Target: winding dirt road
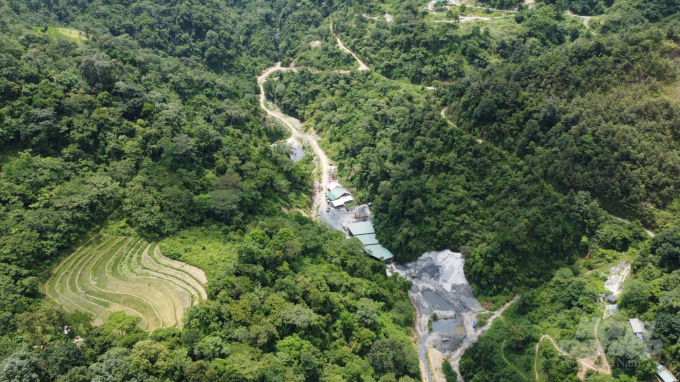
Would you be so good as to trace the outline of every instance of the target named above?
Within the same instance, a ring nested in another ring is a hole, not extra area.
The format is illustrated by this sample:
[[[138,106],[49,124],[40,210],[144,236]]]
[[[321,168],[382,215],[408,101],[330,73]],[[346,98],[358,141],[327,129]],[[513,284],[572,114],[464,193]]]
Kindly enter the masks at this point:
[[[321,184],[319,190],[318,184],[315,188],[311,214],[313,219],[317,216],[317,212],[318,208],[326,208],[325,203],[324,192],[327,188],[328,184],[328,175],[330,167],[328,157],[318,144],[319,138],[314,135],[301,134],[302,124],[298,119],[288,116],[277,110],[271,110],[266,107],[266,98],[264,90],[264,84],[269,76],[276,71],[291,71],[296,72],[299,68],[286,68],[282,67],[280,61],[276,65],[265,70],[262,75],[258,77],[257,82],[260,89],[260,106],[269,115],[279,120],[290,128],[293,137],[302,139],[304,143],[309,143],[313,150],[315,155],[319,160],[320,169],[322,174]]]
[[[347,48],[337,36],[334,32],[333,29],[332,23],[331,22],[330,27],[331,33],[334,35],[337,41],[338,48],[353,56],[357,61],[359,64],[359,68],[356,70],[363,71],[367,70],[370,68],[362,61],[361,61],[355,53]]]
[[[594,357],[578,358],[576,360],[579,366],[579,370],[576,376],[581,380],[585,380],[586,375],[588,370],[592,370],[596,372],[611,375],[612,371],[605,354],[604,349],[599,339],[598,334],[600,320],[598,317],[594,329],[594,337],[596,341],[597,353]],[[535,347],[535,361],[534,365],[536,382],[539,380],[537,361],[538,359],[538,352],[540,344],[543,340],[547,338],[561,355],[570,357],[570,355],[558,347],[557,343],[550,335],[544,334],[540,338]],[[596,364],[599,357],[601,357],[601,365]]]
[[[483,327],[472,333],[468,333],[463,343],[451,356],[449,360],[457,375],[457,382],[465,382],[459,370],[461,358],[467,349],[468,348],[478,341],[479,337],[485,333],[491,326],[494,320],[500,316],[507,308],[517,301],[521,297],[517,295],[510,301],[497,310],[492,316],[488,318],[487,324]]]

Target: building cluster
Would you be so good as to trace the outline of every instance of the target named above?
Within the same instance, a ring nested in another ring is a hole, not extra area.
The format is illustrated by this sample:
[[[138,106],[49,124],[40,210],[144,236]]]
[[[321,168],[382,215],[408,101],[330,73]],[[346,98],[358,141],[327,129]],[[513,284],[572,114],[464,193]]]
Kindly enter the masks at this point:
[[[346,227],[349,234],[350,235],[360,240],[364,246],[365,252],[371,256],[379,260],[391,263],[393,255],[388,249],[382,246],[376,238],[374,227],[370,221],[363,222],[349,223]]]
[[[337,182],[333,181],[328,184],[328,191],[329,191],[326,195],[327,201],[329,205],[335,208],[341,207],[348,203],[352,202],[353,200],[351,193]]]

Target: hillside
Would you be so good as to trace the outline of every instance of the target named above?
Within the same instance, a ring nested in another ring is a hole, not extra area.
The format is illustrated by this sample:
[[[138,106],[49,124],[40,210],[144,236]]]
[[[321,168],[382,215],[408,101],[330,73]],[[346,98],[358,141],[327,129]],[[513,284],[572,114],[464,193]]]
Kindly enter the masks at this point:
[[[456,379],[454,368],[466,381],[648,381],[656,378],[654,362],[661,362],[673,373],[680,364],[676,342],[680,336],[677,294],[680,151],[678,73],[680,9],[674,2],[625,0],[520,3],[494,0],[450,6],[421,1],[297,2],[275,1],[0,0],[0,381],[411,381],[427,375],[416,351],[412,283],[365,254],[359,241],[325,226],[323,192],[331,173],[351,191],[356,205],[370,202],[378,240],[403,264],[428,251],[460,251],[472,292],[490,310],[505,310],[461,357],[434,353],[428,362],[436,378]],[[620,291],[618,313],[609,315],[597,296],[615,284]],[[645,341],[626,331],[629,317],[648,322]],[[617,265],[628,270],[626,282],[611,282]],[[491,311],[476,316],[481,328]]]

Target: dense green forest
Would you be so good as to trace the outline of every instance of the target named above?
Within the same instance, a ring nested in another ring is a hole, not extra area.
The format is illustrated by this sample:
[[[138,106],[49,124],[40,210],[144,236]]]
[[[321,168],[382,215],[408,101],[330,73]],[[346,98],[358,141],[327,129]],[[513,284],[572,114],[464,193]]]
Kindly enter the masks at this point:
[[[313,65],[324,67],[328,62],[350,70],[354,64],[345,54],[322,47],[311,55],[309,42],[319,40],[332,47],[333,40],[322,21],[329,9],[309,3],[236,4],[214,1],[196,3],[81,1],[0,1],[0,143],[2,147],[0,181],[1,315],[0,381],[78,381],[361,380],[376,379],[408,381],[419,377],[418,358],[408,339],[414,317],[406,293],[408,282],[386,277],[383,264],[367,259],[358,246],[301,216],[284,215],[282,209],[307,208],[312,177],[309,171],[310,158],[293,164],[285,145],[270,145],[288,134],[259,110],[255,74],[280,59],[301,56]],[[138,234],[155,241],[191,227],[216,227],[216,240],[229,243],[237,257],[210,277],[210,301],[187,311],[183,330],[169,328],[147,333],[138,327],[139,318],[116,312],[98,327],[86,313],[65,311],[42,300],[39,286],[62,255],[101,229],[119,235]],[[77,336],[85,340],[78,346],[72,342]]]
[[[582,318],[601,319],[604,305],[596,302],[609,268],[623,258],[633,263],[633,279],[625,284],[618,313],[607,325],[627,325],[627,318],[637,317],[656,324],[652,338],[665,344],[657,359],[673,370],[680,363],[676,350],[678,322],[675,278],[677,246],[678,178],[677,9],[654,3],[619,2],[595,13],[606,13],[585,27],[582,21],[563,14],[565,4],[523,8],[498,24],[508,27],[504,35],[498,27],[431,22],[431,14],[410,3],[384,8],[379,4],[359,6],[340,15],[337,32],[379,74],[285,73],[266,87],[267,95],[289,114],[298,117],[325,138],[322,144],[339,168],[342,181],[351,185],[362,201],[373,201],[378,236],[403,262],[433,248],[459,248],[466,258],[466,273],[475,291],[485,297],[523,291],[524,296],[478,345],[471,347],[460,366],[465,379],[474,381],[533,380],[534,371],[549,381],[576,380],[577,362],[552,350],[549,341],[542,342],[535,362],[535,344],[545,332],[560,341],[577,341]],[[593,380],[647,381],[656,378],[652,360],[616,350],[620,341],[605,342],[614,376],[587,375]],[[394,13],[393,23],[356,16],[357,8],[378,16],[387,9]],[[645,343],[628,337],[619,340],[644,348]],[[642,225],[660,233],[651,242]],[[628,217],[634,223],[624,223],[611,215]],[[470,43],[479,47],[477,55],[470,55]],[[644,360],[637,368],[620,366]],[[416,85],[432,83],[436,89],[430,90]],[[508,347],[501,339],[516,338]]]
[[[504,302],[518,292],[523,295],[464,356],[459,369],[468,381],[533,381],[535,372],[545,381],[574,381],[578,367],[574,359],[560,355],[547,340],[535,347],[543,333],[564,341],[580,340],[603,311],[597,300],[611,265],[625,259],[633,265],[632,280],[626,282],[613,323],[635,316],[656,323],[652,338],[664,344],[656,358],[674,371],[680,364],[678,298],[680,184],[678,73],[680,22],[675,1],[542,1],[530,7],[503,0],[482,1],[485,6],[516,9],[505,12],[460,6],[441,12],[425,11],[425,1],[333,1],[0,0],[0,381],[420,381],[419,358],[411,342],[414,313],[406,292],[412,284],[397,276],[386,277],[385,265],[365,257],[358,242],[290,210],[309,211],[314,163],[311,155],[293,164],[286,145],[275,144],[289,133],[260,109],[256,76],[277,62],[300,70],[273,75],[264,86],[268,99],[323,137],[320,143],[359,202],[372,202],[377,237],[404,263],[428,251],[449,248],[465,255],[465,272],[477,296]],[[209,299],[187,310],[182,329],[141,330],[138,318],[115,312],[100,326],[85,312],[68,312],[47,300],[39,288],[62,258],[99,232],[160,242],[172,257],[207,269]],[[655,376],[652,361],[621,352],[610,358],[613,376],[587,375],[590,381],[648,381]],[[336,48],[335,32],[372,70],[358,72],[355,58]],[[208,246],[221,262],[211,265],[201,256]],[[587,22],[566,12],[598,16]],[[486,15],[494,17],[484,22],[465,22]],[[640,361],[636,369],[615,366]],[[643,227],[658,233],[651,240]]]

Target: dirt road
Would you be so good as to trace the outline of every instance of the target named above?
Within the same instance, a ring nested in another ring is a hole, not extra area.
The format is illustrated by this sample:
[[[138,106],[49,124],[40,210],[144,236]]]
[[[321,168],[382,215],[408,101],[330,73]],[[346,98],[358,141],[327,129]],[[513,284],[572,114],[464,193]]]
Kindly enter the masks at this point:
[[[331,22],[330,27],[331,33],[335,36],[339,48],[347,53],[351,54],[357,61],[359,63],[359,67],[358,70],[360,71],[364,71],[369,69],[369,67],[362,61],[361,61],[355,53],[347,48],[337,36],[334,32],[333,29],[332,23]]]
[[[462,345],[451,355],[450,362],[457,375],[457,382],[464,382],[459,370],[460,362],[463,355],[468,348],[478,341],[479,337],[485,333],[491,326],[494,320],[500,316],[507,308],[517,301],[521,297],[517,295],[510,301],[497,310],[491,317],[489,317],[485,326],[472,333],[469,333]]]
[[[328,175],[330,167],[328,157],[318,144],[319,138],[314,135],[301,134],[302,124],[298,119],[288,116],[277,110],[270,110],[266,105],[266,98],[264,90],[264,84],[269,76],[276,71],[292,71],[296,72],[298,68],[282,68],[280,62],[275,65],[265,70],[262,75],[258,77],[257,82],[260,89],[260,106],[269,115],[279,120],[290,128],[293,137],[301,139],[304,143],[309,143],[319,161],[320,169],[322,173],[321,185],[316,184],[314,188],[314,194],[311,214],[313,220],[317,215],[318,208],[326,208],[324,195],[328,185]]]
[[[611,214],[609,215],[618,220],[626,223],[628,224],[632,223],[628,220]],[[645,228],[643,228],[647,234],[651,237],[655,237],[655,234],[651,231]]]
[[[592,357],[580,358],[576,359],[579,366],[579,370],[577,376],[580,380],[584,380],[588,370],[592,370],[596,372],[611,375],[612,371],[605,354],[604,349],[598,337],[598,331],[600,320],[598,317],[594,329],[594,336],[597,348],[596,355]],[[540,344],[546,338],[552,343],[554,347],[561,355],[570,357],[570,355],[558,347],[555,340],[550,335],[544,334],[540,338],[535,347],[535,361],[534,365],[536,382],[539,380],[537,361],[538,359],[538,352]],[[601,357],[601,364],[597,363],[599,357]]]

